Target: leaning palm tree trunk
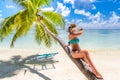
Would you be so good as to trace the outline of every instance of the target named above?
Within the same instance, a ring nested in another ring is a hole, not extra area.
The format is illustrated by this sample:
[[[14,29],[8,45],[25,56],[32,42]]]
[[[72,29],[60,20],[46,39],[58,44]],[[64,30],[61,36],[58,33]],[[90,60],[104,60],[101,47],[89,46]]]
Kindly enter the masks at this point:
[[[89,67],[86,67],[87,62],[86,64],[82,59],[77,59],[73,58],[70,54],[70,50],[69,47],[64,47],[65,42],[62,40],[61,39],[61,38],[53,34],[39,19],[39,22],[43,27],[47,33],[51,35],[55,40],[57,40],[62,47],[69,57],[75,64],[79,69],[81,72],[82,70],[82,73],[86,76],[88,80],[97,80],[97,79],[94,74],[90,71]]]

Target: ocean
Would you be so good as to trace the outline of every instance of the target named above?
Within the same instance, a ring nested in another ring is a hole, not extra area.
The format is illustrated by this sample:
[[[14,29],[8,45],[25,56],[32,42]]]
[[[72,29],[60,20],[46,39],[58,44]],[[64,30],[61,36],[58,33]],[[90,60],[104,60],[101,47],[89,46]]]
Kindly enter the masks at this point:
[[[120,50],[120,30],[114,29],[116,30],[112,29],[114,30],[104,29],[100,29],[96,30],[98,29],[93,30],[95,29],[90,30],[86,29],[88,30],[84,30],[83,34],[79,37],[80,41],[80,43],[79,43],[81,47],[81,48],[89,50]],[[14,48],[18,48],[31,49],[38,49],[44,47],[46,47],[42,44],[39,46],[36,41],[35,38],[35,34],[34,30],[31,30],[27,35],[17,39],[15,43]],[[10,47],[10,43],[12,39],[13,34],[10,35],[10,36],[3,40],[5,41],[1,42],[0,43],[0,47],[4,48],[8,48]],[[68,34],[67,30],[58,30],[59,37],[64,41],[67,43],[68,41]],[[58,44],[53,43],[52,47],[60,47],[60,45]]]

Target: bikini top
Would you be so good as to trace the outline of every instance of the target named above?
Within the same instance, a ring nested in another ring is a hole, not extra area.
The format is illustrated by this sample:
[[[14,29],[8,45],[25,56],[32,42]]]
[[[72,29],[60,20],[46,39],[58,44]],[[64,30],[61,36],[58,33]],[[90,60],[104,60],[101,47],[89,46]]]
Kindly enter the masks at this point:
[[[67,43],[71,44],[75,44],[79,42],[80,40],[77,38],[75,38],[71,40]]]

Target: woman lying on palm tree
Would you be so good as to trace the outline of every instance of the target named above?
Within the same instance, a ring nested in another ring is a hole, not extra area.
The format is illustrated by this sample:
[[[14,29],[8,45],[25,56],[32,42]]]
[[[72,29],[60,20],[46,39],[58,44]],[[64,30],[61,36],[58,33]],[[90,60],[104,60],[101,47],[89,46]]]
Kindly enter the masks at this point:
[[[71,55],[72,55],[73,58],[79,58],[83,59],[86,63],[88,63],[91,68],[93,73],[94,73],[97,78],[101,79],[102,77],[102,75],[97,71],[90,58],[89,54],[87,50],[81,50],[80,46],[79,45],[79,39],[77,37],[81,35],[83,33],[83,29],[81,28],[76,28],[76,24],[72,24],[68,27],[69,37],[68,35],[69,41],[69,43],[70,44],[66,45],[67,46],[71,45],[72,51]]]

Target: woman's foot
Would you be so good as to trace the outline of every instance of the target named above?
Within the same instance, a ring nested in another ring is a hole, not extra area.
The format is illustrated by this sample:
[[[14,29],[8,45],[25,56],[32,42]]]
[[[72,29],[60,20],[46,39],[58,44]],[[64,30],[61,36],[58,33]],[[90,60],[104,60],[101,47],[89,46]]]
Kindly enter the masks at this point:
[[[103,79],[102,75],[100,74],[96,74],[96,77],[99,79]]]
[[[102,75],[97,72],[93,71],[94,75],[98,78],[96,79],[103,79]]]

